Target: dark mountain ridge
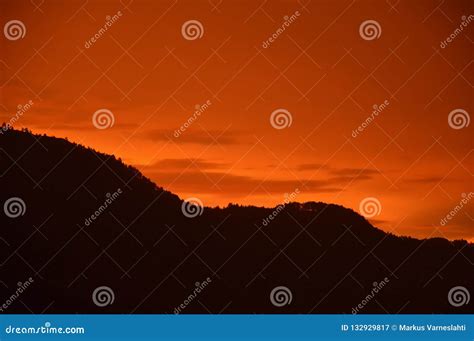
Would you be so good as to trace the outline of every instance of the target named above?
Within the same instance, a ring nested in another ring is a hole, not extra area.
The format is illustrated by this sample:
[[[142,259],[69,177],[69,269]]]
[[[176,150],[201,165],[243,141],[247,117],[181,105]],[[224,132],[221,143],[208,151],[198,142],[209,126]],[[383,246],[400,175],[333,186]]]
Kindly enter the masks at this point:
[[[266,227],[261,222],[277,208],[231,205],[225,208],[203,208],[201,214],[191,218],[183,214],[183,201],[177,196],[157,186],[136,169],[109,155],[57,138],[32,134],[28,131],[6,130],[0,136],[0,202],[3,206],[10,198],[20,198],[24,203],[23,215],[13,218],[0,213],[0,307],[17,290],[18,284],[31,278],[35,281],[3,311],[10,313],[171,313],[182,304],[184,313],[350,313],[365,301],[358,313],[473,313],[473,302],[456,308],[448,302],[448,293],[453,287],[462,286],[472,291],[474,287],[474,245],[463,241],[450,241],[439,238],[421,240],[388,234],[376,228],[355,212],[341,206],[316,202],[286,204]],[[291,293],[291,303],[280,307],[272,303],[270,296],[273,289],[280,286],[288,288]],[[104,285],[113,291],[113,303],[102,307],[92,300],[94,290]],[[374,294],[373,289],[383,282],[384,286]]]

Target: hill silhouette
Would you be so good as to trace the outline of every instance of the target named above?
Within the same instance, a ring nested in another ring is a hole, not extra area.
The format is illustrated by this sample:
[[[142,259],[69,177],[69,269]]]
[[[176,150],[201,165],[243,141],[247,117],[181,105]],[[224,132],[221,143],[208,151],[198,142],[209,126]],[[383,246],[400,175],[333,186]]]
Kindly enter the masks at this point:
[[[194,218],[185,217],[182,209],[183,201],[177,196],[157,186],[133,167],[112,156],[57,138],[32,134],[28,131],[7,130],[0,134],[0,202],[2,210],[0,214],[0,309],[8,313],[311,313],[473,313],[473,302],[456,308],[448,302],[448,293],[453,287],[462,286],[474,292],[474,245],[463,241],[449,241],[441,238],[421,240],[388,234],[374,227],[359,214],[341,206],[318,202],[289,203],[280,208],[272,221],[265,226],[262,221],[274,212],[276,208],[230,205],[225,208],[205,208]],[[5,214],[5,203],[12,198],[20,198],[25,206],[18,211]],[[108,305],[100,306],[101,297],[94,296],[96,288],[110,287]],[[289,289],[281,297],[270,297],[273,290],[280,285]],[[33,282],[24,287],[30,277]],[[277,304],[286,298],[287,304]]]

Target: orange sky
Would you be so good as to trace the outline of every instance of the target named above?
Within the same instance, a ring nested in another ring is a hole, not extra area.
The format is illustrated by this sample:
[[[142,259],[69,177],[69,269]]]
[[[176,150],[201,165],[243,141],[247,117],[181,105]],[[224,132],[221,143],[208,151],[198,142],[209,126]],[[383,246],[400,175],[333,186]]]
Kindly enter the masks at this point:
[[[35,132],[62,137],[120,157],[127,163],[135,165],[158,184],[183,197],[198,197],[207,205],[225,205],[229,202],[270,206],[284,202],[286,194],[299,190],[296,201],[322,201],[341,204],[357,211],[363,198],[376,197],[381,205],[381,213],[371,219],[374,224],[393,233],[419,237],[438,236],[474,240],[473,205],[470,201],[445,227],[439,222],[462,200],[462,194],[473,191],[473,124],[455,130],[448,125],[448,114],[455,109],[462,109],[472,116],[474,73],[473,59],[474,23],[469,22],[444,49],[439,46],[474,10],[473,1],[263,1],[58,1],[20,1],[0,1],[1,26],[12,20],[20,20],[26,28],[25,37],[15,40],[0,38],[1,121],[10,121],[18,106],[32,101],[33,105],[14,124],[16,128],[27,127]],[[109,109],[116,122],[109,129],[97,129],[92,123],[92,116],[98,109]],[[270,116],[275,109],[286,109],[292,116],[292,125],[284,129],[275,129],[270,123]],[[366,20],[377,20],[381,29],[379,38],[367,41],[360,36],[359,27]],[[182,37],[182,25],[189,20],[198,20],[203,26],[202,36],[192,41]],[[386,101],[387,105],[362,132],[353,138],[353,131],[370,116],[374,106]],[[266,49],[261,46],[297,10],[299,15]],[[177,138],[172,134],[192,116],[196,106],[210,104]],[[85,45],[118,10],[122,15],[87,49]]]

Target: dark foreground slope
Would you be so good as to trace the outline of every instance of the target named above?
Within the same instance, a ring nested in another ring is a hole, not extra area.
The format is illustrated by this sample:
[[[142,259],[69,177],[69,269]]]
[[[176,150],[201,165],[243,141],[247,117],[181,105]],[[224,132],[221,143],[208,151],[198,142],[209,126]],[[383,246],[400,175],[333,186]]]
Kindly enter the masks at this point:
[[[183,313],[348,313],[361,303],[360,313],[473,313],[473,302],[456,308],[448,303],[448,293],[454,286],[462,286],[474,293],[474,246],[463,241],[452,242],[442,239],[419,240],[394,236],[378,230],[353,211],[339,206],[320,203],[288,204],[267,227],[261,223],[274,209],[232,206],[223,209],[206,207],[200,216],[188,218],[183,215],[179,198],[152,183],[135,169],[110,156],[70,143],[65,140],[10,130],[0,136],[0,306],[5,313],[173,313],[178,306]],[[291,302],[281,307],[273,305],[269,295],[277,286],[286,286],[291,292]],[[6,216],[3,205],[9,198],[21,198],[25,204],[24,214],[14,218]],[[110,288],[115,299],[102,308],[99,297],[93,300],[93,292],[102,285]],[[96,210],[100,213],[94,221],[85,222]],[[379,288],[384,280],[384,286],[374,294],[374,282]],[[31,277],[33,281],[26,289],[24,284]]]

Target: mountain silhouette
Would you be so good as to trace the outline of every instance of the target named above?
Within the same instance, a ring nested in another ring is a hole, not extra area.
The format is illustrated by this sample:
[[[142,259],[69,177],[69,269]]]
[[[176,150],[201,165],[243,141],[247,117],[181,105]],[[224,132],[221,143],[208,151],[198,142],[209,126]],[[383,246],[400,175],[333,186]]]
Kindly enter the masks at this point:
[[[274,208],[233,205],[221,208],[189,206],[191,213],[183,214],[183,200],[153,183],[133,167],[124,164],[121,160],[63,139],[33,134],[27,130],[4,130],[0,136],[0,246],[0,308],[3,313],[311,313],[473,313],[473,301],[457,307],[448,297],[451,289],[462,286],[473,293],[474,245],[463,241],[450,241],[439,238],[421,240],[389,234],[371,225],[364,217],[342,206],[318,202],[290,203]],[[269,223],[262,223],[270,215],[275,216]],[[16,200],[17,206],[7,206]]]

